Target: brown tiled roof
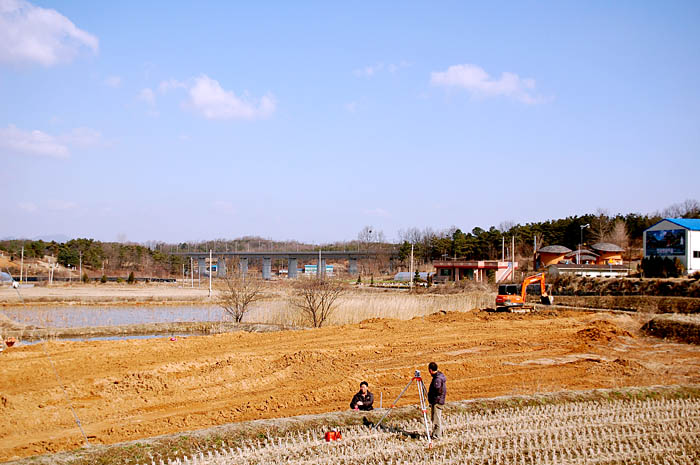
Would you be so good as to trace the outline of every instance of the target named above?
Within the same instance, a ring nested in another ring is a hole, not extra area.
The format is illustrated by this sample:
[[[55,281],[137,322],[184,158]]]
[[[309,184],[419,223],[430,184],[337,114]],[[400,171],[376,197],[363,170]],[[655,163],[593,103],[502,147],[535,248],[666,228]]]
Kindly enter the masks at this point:
[[[609,243],[605,243],[601,242],[592,245],[591,248],[597,251],[604,252],[624,252],[624,249],[619,246],[615,244]]]
[[[566,247],[559,245],[551,245],[549,246],[543,247],[538,250],[539,253],[557,253],[555,254],[568,253],[572,251]]]

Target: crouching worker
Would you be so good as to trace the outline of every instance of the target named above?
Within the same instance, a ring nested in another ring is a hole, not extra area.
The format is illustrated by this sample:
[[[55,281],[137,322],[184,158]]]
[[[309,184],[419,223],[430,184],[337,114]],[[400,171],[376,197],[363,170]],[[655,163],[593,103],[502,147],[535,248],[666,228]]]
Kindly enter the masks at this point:
[[[354,410],[361,410],[366,411],[373,410],[373,402],[374,398],[372,393],[368,389],[368,384],[365,380],[360,383],[360,390],[354,395],[350,404],[350,408]]]

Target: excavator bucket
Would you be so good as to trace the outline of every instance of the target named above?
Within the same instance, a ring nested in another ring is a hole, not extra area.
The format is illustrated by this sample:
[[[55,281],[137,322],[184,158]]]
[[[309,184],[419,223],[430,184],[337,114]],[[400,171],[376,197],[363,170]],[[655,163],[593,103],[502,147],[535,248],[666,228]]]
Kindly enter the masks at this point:
[[[553,300],[552,296],[546,295],[542,295],[540,298],[542,304],[547,305],[552,305],[553,301]]]

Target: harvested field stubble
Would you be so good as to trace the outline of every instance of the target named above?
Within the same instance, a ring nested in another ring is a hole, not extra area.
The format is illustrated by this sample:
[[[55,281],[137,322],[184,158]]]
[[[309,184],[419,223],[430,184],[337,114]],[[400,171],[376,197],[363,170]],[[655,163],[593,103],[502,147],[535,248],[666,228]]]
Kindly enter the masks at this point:
[[[356,426],[345,428],[341,442],[324,443],[322,429],[302,431],[250,442],[238,447],[197,454],[196,458],[184,460],[185,464],[217,465],[286,463],[291,464],[355,464],[420,463],[443,464],[592,464],[697,464],[700,460],[700,443],[696,440],[700,428],[700,399],[662,399],[575,403],[502,409],[481,413],[458,413],[445,416],[443,438],[431,449],[426,449],[426,441],[409,439],[404,434],[372,430],[366,427]],[[413,420],[393,424],[393,430],[420,432],[424,429],[421,421]]]

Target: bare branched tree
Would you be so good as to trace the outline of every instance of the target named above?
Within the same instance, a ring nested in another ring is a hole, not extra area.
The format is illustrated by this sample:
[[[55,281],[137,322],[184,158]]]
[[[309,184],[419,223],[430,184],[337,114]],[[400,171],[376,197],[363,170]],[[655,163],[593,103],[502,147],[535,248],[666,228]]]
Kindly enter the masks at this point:
[[[220,293],[218,304],[239,324],[245,315],[249,310],[251,304],[264,298],[263,286],[260,280],[251,277],[244,274],[234,274],[223,280],[224,283]]]
[[[666,218],[700,218],[700,202],[693,199],[688,199],[683,202],[671,205],[660,212],[656,215]]]
[[[629,236],[624,221],[618,219],[614,221],[611,229],[609,233],[604,236],[603,241],[612,243],[617,245],[625,249],[627,249],[629,245]]]
[[[295,285],[293,294],[290,300],[290,304],[298,310],[304,320],[314,327],[321,327],[333,313],[337,299],[346,292],[346,287],[343,282],[339,281],[311,279],[312,280],[301,280]]]
[[[610,233],[612,226],[612,221],[608,214],[607,210],[601,208],[597,208],[595,216],[590,223],[591,239],[596,242],[602,242],[606,236]]]

